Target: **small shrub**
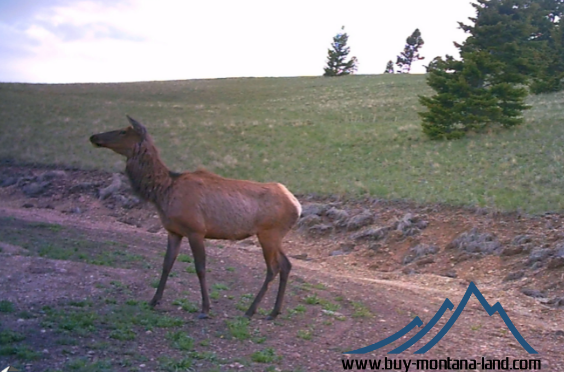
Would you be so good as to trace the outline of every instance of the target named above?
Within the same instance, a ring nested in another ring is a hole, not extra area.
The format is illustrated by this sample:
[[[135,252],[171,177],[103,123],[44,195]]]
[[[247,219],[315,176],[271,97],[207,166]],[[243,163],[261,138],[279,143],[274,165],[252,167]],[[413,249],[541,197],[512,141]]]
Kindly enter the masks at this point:
[[[9,301],[5,300],[1,300],[0,303],[0,313],[11,313],[15,311],[15,308],[13,303]]]
[[[371,317],[372,315],[370,311],[365,305],[360,302],[354,302],[354,301],[351,303],[355,312],[352,315],[352,317]]]
[[[172,302],[173,305],[177,306],[181,306],[182,309],[190,313],[194,313],[198,312],[199,308],[198,305],[192,302],[187,299],[177,299]]]
[[[306,304],[313,305],[319,304],[321,300],[317,295],[318,294],[314,294],[304,298],[304,301]]]
[[[281,359],[281,357],[276,355],[274,349],[272,348],[267,348],[265,349],[251,354],[251,360],[258,363],[271,363],[273,362]]]
[[[167,332],[166,338],[171,342],[171,346],[177,349],[187,351],[193,349],[194,343],[194,339],[188,336],[185,332],[181,331],[175,332]]]
[[[311,340],[313,336],[313,332],[310,330],[298,330],[297,334],[297,338],[298,337],[305,340]]]
[[[131,330],[131,329],[123,327],[124,328],[119,328],[112,331],[109,335],[109,337],[115,339],[123,341],[127,341],[134,340],[136,336],[136,333]]]
[[[178,259],[179,263],[180,262],[192,263],[193,262],[193,258],[189,255],[185,254],[179,254],[177,259]]]
[[[230,320],[226,320],[226,321],[230,335],[235,338],[241,340],[245,340],[250,338],[249,330],[248,329],[249,323],[249,319],[242,317],[237,317],[236,319]]]
[[[177,360],[166,356],[159,358],[159,364],[161,368],[165,371],[170,372],[174,372],[191,370],[193,363],[191,358],[185,358]]]

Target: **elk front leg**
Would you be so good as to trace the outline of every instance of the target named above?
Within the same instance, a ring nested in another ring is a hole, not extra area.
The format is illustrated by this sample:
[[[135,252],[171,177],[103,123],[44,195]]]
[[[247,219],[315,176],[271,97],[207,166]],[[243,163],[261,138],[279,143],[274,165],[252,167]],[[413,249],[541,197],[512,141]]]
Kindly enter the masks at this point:
[[[152,307],[156,306],[161,299],[162,298],[168,276],[178,255],[181,243],[182,236],[169,232],[168,237],[167,249],[163,263],[162,273],[158,287],[155,294],[153,298],[149,304]]]

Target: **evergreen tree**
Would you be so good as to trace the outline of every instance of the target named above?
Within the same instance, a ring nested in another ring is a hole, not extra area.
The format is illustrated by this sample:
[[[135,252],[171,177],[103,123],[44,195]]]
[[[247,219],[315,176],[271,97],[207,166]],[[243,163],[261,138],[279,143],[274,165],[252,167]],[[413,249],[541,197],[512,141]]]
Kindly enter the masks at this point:
[[[344,31],[344,25],[341,29],[342,32],[338,33],[333,39],[333,43],[331,45],[331,49],[328,50],[327,67],[323,69],[325,71],[323,76],[340,76],[352,74],[357,71],[358,62],[357,58],[353,57],[347,61],[347,58],[350,52],[350,47],[347,46],[348,36]]]
[[[394,72],[394,65],[392,60],[389,60],[387,64],[384,73],[387,74],[393,74]]]
[[[396,64],[399,68],[398,72],[403,73],[409,73],[411,69],[412,63],[415,61],[424,59],[424,57],[421,57],[419,53],[419,49],[423,46],[424,42],[421,36],[419,29],[416,29],[406,40],[406,44],[403,51],[397,58]]]
[[[422,118],[423,131],[431,138],[442,138],[449,139],[463,137],[469,130],[481,130],[493,124],[499,124],[506,127],[514,126],[522,122],[522,111],[528,108],[523,101],[528,94],[524,85],[536,68],[534,62],[538,55],[536,47],[541,44],[527,44],[534,30],[531,21],[535,5],[533,0],[477,0],[479,4],[473,4],[477,14],[476,18],[470,18],[475,24],[470,26],[460,23],[460,28],[471,34],[463,44],[456,44],[460,52],[462,60],[458,61],[449,55],[445,59],[437,58],[428,66],[427,84],[437,92],[433,97],[419,97],[422,104],[427,107],[428,111],[419,113]]]
[[[540,0],[539,5],[539,11],[533,20],[533,24],[537,31],[533,39],[540,44],[541,52],[537,61],[539,67],[539,71],[534,77],[530,86],[531,92],[536,94],[541,93],[560,91],[564,88],[562,81],[564,78],[564,26],[561,20],[564,9],[564,0]]]
[[[540,8],[539,0],[476,0],[477,4],[472,4],[477,14],[475,18],[470,18],[474,25],[469,25],[459,22],[460,28],[470,35],[462,45],[455,43],[461,54],[468,54],[477,51],[487,52],[496,60],[504,63],[504,81],[516,83],[525,83],[538,72],[539,66],[538,62],[541,46],[537,39],[538,30],[533,21],[537,16]]]

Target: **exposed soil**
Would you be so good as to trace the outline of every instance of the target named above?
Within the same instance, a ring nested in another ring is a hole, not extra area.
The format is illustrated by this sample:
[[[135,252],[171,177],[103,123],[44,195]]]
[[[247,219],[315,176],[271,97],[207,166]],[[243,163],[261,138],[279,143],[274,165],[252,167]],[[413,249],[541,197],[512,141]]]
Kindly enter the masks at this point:
[[[191,263],[177,262],[157,313],[180,318],[186,322],[180,329],[195,339],[196,350],[216,353],[216,360],[197,359],[192,370],[297,371],[343,371],[341,358],[444,359],[479,359],[483,358],[541,359],[543,370],[564,371],[564,277],[564,260],[557,255],[564,241],[563,216],[556,214],[537,216],[498,213],[494,211],[372,200],[345,200],[301,196],[302,205],[316,203],[346,211],[352,216],[367,211],[374,216],[370,224],[352,232],[344,228],[317,229],[297,228],[285,238],[285,248],[293,263],[283,314],[274,322],[263,319],[272,306],[278,285],[273,285],[261,305],[263,311],[252,319],[249,328],[254,336],[244,341],[229,337],[226,322],[244,314],[235,305],[242,295],[257,292],[264,279],[264,261],[256,240],[207,242],[209,284],[222,283],[229,288],[212,301],[212,318],[203,320],[171,303],[180,297],[201,304],[197,277],[185,270]],[[68,362],[81,356],[92,362],[109,359],[114,370],[160,370],[159,358],[164,355],[179,359],[183,354],[169,346],[163,328],[137,332],[134,341],[117,341],[101,329],[91,335],[76,335],[77,342],[69,346],[60,342],[62,331],[45,323],[45,307],[68,306],[69,301],[90,301],[93,311],[105,311],[109,296],[118,303],[150,300],[155,290],[150,283],[160,276],[160,266],[167,239],[152,206],[138,201],[129,191],[126,182],[104,172],[71,170],[57,171],[38,168],[0,165],[0,223],[11,225],[0,229],[0,300],[12,301],[17,311],[0,313],[0,327],[27,335],[25,343],[42,355],[37,360],[23,361],[12,355],[0,355],[0,370],[12,363],[33,371],[69,369]],[[347,356],[341,353],[373,344],[404,328],[417,314],[426,325],[447,297],[457,306],[472,281],[492,306],[499,301],[522,336],[539,354],[528,354],[511,334],[497,313],[490,317],[473,296],[450,332],[425,355],[412,354],[436,334],[450,317],[450,310],[420,342],[398,355],[385,354],[417,333],[415,329],[398,341],[368,354]],[[53,239],[56,243],[84,240],[84,247],[99,242],[91,251],[64,259],[55,259],[32,248],[40,239]],[[472,229],[492,235],[499,246],[490,253],[463,251],[449,245],[457,236]],[[103,254],[104,242],[109,242],[133,257],[142,259],[94,265],[87,254]],[[408,213],[427,222],[411,235],[394,228]],[[355,239],[361,231],[394,225],[382,239]],[[279,358],[266,364],[251,361],[251,354],[271,347]],[[438,247],[438,252],[425,254],[404,264],[411,249],[419,245]],[[102,201],[98,195],[113,182],[122,182]],[[304,299],[315,294],[322,304],[307,305]],[[332,313],[321,308],[327,301],[340,307]],[[548,253],[535,261],[532,254],[543,249]],[[45,236],[29,229],[46,225]],[[94,348],[102,339],[112,347]],[[288,311],[304,304],[305,312]],[[331,223],[323,212],[318,220]],[[184,242],[182,253],[189,254],[188,244]],[[361,303],[370,313],[358,310]],[[114,288],[119,281],[121,290]]]

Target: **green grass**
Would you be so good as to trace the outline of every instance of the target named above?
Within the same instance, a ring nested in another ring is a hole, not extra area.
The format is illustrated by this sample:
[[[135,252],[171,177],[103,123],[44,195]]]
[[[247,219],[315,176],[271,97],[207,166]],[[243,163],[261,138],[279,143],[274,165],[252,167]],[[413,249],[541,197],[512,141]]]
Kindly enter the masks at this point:
[[[212,289],[220,291],[224,291],[229,290],[229,287],[226,285],[222,283],[215,283],[212,285]]]
[[[15,308],[13,303],[7,300],[0,300],[0,313],[11,313],[15,311]]]
[[[159,358],[159,364],[162,369],[167,372],[191,371],[192,371],[193,362],[192,358],[188,357],[180,359],[174,359],[167,356],[162,356],[164,357]]]
[[[174,332],[168,332],[166,336],[170,343],[172,347],[179,350],[188,351],[193,349],[194,345],[194,339],[187,335],[185,331],[178,331]]]
[[[40,223],[34,223],[12,218],[0,218],[0,235],[3,241],[20,246],[28,250],[29,254],[52,259],[78,261],[96,265],[127,268],[138,268],[142,266],[145,258],[140,255],[126,252],[128,246],[122,243],[104,240],[85,240],[83,232],[75,228],[70,229],[56,224]]]
[[[172,302],[172,304],[176,306],[180,306],[183,310],[188,312],[190,313],[194,313],[198,312],[199,308],[199,306],[195,303],[194,303],[187,299],[183,298],[181,299],[177,299]]]
[[[323,300],[316,295],[318,294],[315,294],[307,296],[303,299],[306,304],[313,305],[320,304],[322,301]]]
[[[351,304],[354,310],[353,314],[352,315],[353,318],[365,318],[372,317],[373,315],[370,311],[362,302],[354,301]]]
[[[26,337],[23,335],[19,333],[9,330],[3,330],[1,331],[0,332],[0,345],[7,345],[24,340]]]
[[[89,372],[107,372],[114,371],[109,361],[105,360],[93,362],[88,361],[88,359],[84,358],[77,358],[69,361],[66,365],[67,369],[72,371]]]
[[[273,348],[268,348],[255,352],[251,355],[251,360],[258,363],[271,363],[277,361],[281,359],[281,357],[277,355],[276,354]]]
[[[313,331],[311,330],[298,330],[297,335],[297,337],[302,339],[305,340],[311,340],[313,337]]]
[[[14,356],[20,360],[29,361],[40,359],[41,354],[33,350],[29,347],[25,345],[0,345],[0,356]]]
[[[185,254],[179,254],[177,260],[180,262],[184,262],[191,263],[193,262],[193,258],[189,255]]]
[[[530,97],[527,102],[534,107],[525,113],[525,123],[517,128],[470,136],[460,141],[440,142],[427,140],[422,134],[417,112],[422,110],[416,96],[431,94],[423,75],[358,75],[336,79],[314,77],[198,80],[117,84],[31,85],[27,84],[0,84],[0,158],[11,158],[19,162],[55,163],[86,168],[97,168],[114,171],[123,169],[123,158],[111,152],[85,145],[90,134],[127,126],[125,114],[129,113],[146,124],[167,164],[174,170],[194,169],[200,165],[225,176],[263,181],[282,180],[296,193],[306,193],[363,195],[367,193],[382,198],[496,207],[507,210],[521,209],[529,212],[560,211],[564,210],[564,151],[561,145],[564,139],[564,92]]]
[[[227,325],[229,333],[233,338],[240,340],[245,340],[250,338],[249,328],[248,330],[250,320],[244,317],[238,317],[230,321],[229,319],[225,321]]]

